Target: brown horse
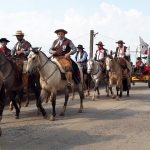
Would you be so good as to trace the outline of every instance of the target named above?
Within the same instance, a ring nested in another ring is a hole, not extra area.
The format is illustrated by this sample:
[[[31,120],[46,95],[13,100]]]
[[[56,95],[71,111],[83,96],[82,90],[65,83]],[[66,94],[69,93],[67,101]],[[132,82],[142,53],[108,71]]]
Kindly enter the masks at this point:
[[[108,73],[108,79],[109,77],[108,85],[111,92],[112,98],[116,98],[118,101],[119,99],[118,94],[121,98],[123,89],[122,80],[123,75],[122,72],[122,68],[117,60],[112,58],[108,56],[107,56],[105,61],[106,65],[106,69]],[[113,84],[117,85],[116,86],[117,94],[117,98],[116,96],[113,91],[112,88]],[[120,91],[120,96],[118,92]],[[108,91],[109,93],[109,90]]]
[[[19,102],[21,102],[22,98],[22,93],[21,95],[22,87],[21,72],[20,72],[15,63],[14,63],[1,54],[0,55],[0,69],[1,79],[0,77],[1,81],[0,82],[1,82],[3,86],[1,86],[5,89],[4,92],[5,92],[6,89],[6,95],[8,95],[8,96],[12,101],[12,103],[16,110],[16,115],[15,115],[18,120],[19,117],[20,109],[17,104],[16,99],[17,94],[19,98]],[[5,97],[1,96],[0,103],[4,106]],[[0,107],[0,116],[2,116],[3,108],[5,107]],[[2,94],[5,95],[3,92]],[[18,104],[20,105],[20,103]]]

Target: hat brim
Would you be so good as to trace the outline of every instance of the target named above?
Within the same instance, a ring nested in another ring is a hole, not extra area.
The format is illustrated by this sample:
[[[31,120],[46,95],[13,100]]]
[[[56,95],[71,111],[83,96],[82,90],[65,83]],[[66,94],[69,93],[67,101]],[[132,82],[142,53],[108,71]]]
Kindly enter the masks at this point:
[[[0,40],[0,44],[2,42],[7,42],[7,43],[11,41],[8,40]]]
[[[24,34],[14,34],[16,35],[12,35],[15,36],[24,36]]]
[[[65,34],[69,33],[67,31],[62,29],[59,29],[57,30],[53,33],[57,33],[56,34],[60,32],[63,32]]]
[[[86,49],[82,47],[81,47],[77,47],[75,48]]]
[[[95,45],[106,46],[102,44],[101,44],[97,44]]]
[[[126,44],[123,42],[115,42],[118,44]]]

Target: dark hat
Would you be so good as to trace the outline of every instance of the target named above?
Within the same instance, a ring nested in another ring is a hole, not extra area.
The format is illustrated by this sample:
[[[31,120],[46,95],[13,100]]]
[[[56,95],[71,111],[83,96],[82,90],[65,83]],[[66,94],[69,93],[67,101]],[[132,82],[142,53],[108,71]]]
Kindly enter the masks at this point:
[[[137,57],[137,60],[141,60],[141,57]]]
[[[83,46],[84,45],[79,44],[77,48],[84,49]]]
[[[120,40],[117,42],[115,43],[122,44],[126,44],[121,40]]]
[[[96,45],[104,46],[102,42],[100,40]]]
[[[5,38],[1,38],[0,41],[1,42],[8,42],[6,43],[11,42]]]
[[[63,29],[57,29],[55,32],[56,34],[60,32],[63,32],[65,34],[69,33],[65,30]]]

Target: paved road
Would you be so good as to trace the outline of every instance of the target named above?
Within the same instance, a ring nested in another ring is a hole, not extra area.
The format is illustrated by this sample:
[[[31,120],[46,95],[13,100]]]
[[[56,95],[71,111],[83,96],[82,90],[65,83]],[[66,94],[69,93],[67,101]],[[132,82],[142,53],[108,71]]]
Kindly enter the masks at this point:
[[[84,102],[84,111],[81,115],[77,113],[79,105],[78,95],[74,101],[69,101],[68,110],[67,108],[66,116],[64,117],[57,116],[57,120],[55,122],[51,122],[42,118],[42,116],[36,116],[36,109],[34,101],[28,108],[22,108],[19,120],[15,120],[12,113],[6,108],[2,122],[3,135],[0,138],[0,150],[31,150],[29,149],[36,150],[149,150],[150,148],[150,89],[148,89],[146,84],[142,83],[133,87],[131,92],[131,96],[127,98],[125,96],[119,101],[112,100],[112,99],[105,96],[104,90],[101,90],[101,97],[95,101],[90,101],[91,97],[87,98]],[[60,112],[63,100],[60,96],[57,102],[57,112]],[[43,104],[49,114],[50,112],[51,104]]]

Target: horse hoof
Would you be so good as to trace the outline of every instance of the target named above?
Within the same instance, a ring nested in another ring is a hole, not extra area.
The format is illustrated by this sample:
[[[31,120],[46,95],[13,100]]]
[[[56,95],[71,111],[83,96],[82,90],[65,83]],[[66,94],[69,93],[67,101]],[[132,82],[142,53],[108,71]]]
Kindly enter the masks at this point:
[[[23,106],[25,107],[28,107],[29,103],[27,103]]]
[[[15,119],[19,119],[19,115],[17,115],[16,114]]]
[[[2,134],[2,129],[0,127],[0,137]]]
[[[84,110],[80,109],[79,108],[78,113],[82,113],[83,111]]]
[[[95,97],[94,98],[93,96],[92,101],[95,101]]]
[[[117,97],[115,95],[111,97],[114,99]]]
[[[58,115],[60,116],[64,116],[65,114],[66,113],[62,112]]]
[[[117,95],[116,99],[118,102],[120,100],[118,96]]]
[[[9,110],[12,111],[13,111],[13,107],[9,107]]]
[[[51,116],[50,119],[50,121],[55,121],[55,117],[53,116]]]

